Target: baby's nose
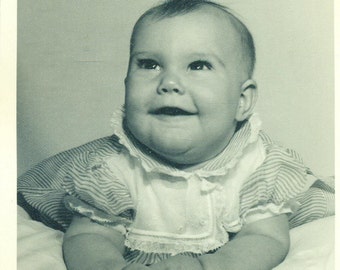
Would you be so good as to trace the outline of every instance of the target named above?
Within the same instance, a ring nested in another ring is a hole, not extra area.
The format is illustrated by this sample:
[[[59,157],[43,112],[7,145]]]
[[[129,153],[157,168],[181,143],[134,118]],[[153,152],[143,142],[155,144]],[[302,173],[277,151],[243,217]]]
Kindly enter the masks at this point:
[[[157,89],[157,93],[160,94],[170,94],[174,93],[182,95],[183,93],[184,95],[184,89],[182,85],[181,84],[180,79],[176,74],[169,72],[166,73],[162,75],[164,76],[161,79]]]

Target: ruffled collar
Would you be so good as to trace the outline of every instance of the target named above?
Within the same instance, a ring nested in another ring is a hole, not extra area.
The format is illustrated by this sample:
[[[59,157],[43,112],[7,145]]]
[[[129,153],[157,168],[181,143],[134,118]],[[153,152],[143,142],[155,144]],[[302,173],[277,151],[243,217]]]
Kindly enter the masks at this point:
[[[137,159],[145,170],[148,172],[154,172],[166,174],[179,177],[183,177],[187,179],[195,175],[205,178],[212,176],[217,176],[226,175],[230,169],[236,165],[244,153],[247,146],[257,141],[259,133],[261,129],[261,122],[257,114],[254,114],[242,123],[233,136],[228,145],[222,152],[215,157],[201,164],[191,166],[185,169],[179,169],[166,163],[153,154],[130,135],[124,128],[124,119],[125,115],[123,107],[122,108],[114,112],[111,122],[113,129],[115,135],[119,138],[119,142],[127,149],[131,156]]]

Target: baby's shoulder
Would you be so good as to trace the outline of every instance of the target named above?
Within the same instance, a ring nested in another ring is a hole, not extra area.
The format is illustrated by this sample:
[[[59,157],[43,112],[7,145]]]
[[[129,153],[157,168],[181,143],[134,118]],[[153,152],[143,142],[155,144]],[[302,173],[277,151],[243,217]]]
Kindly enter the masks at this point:
[[[86,152],[102,154],[103,155],[113,153],[118,153],[121,151],[122,147],[117,136],[113,135],[111,136],[103,137],[86,143],[77,147],[75,147],[59,154],[60,155],[69,155],[71,156]]]
[[[289,192],[295,189],[298,190],[303,186],[304,186],[307,179],[307,176],[310,172],[309,168],[305,165],[301,156],[295,150],[288,148],[273,140],[269,135],[262,131],[259,134],[260,139],[264,147],[265,156],[263,161],[250,176],[245,182],[242,187],[242,192],[247,194],[247,190],[252,190],[254,189],[268,192],[269,191],[273,192],[277,189],[288,189],[284,191],[280,190],[281,193]]]
[[[50,179],[62,179],[72,168],[76,167],[77,170],[86,167],[90,160],[96,157],[102,158],[113,154],[121,152],[121,145],[120,145],[117,137],[113,135],[97,139],[84,144],[59,153],[52,156],[40,162],[33,167],[18,178],[19,183],[27,179],[35,179],[39,178]]]
[[[272,139],[266,132],[262,131],[259,132],[259,137],[264,147],[266,155],[265,162],[276,160],[276,161],[280,160],[281,162],[279,163],[285,163],[296,162],[303,166],[304,166],[303,160],[301,155],[298,152],[291,148],[285,146],[280,142]]]

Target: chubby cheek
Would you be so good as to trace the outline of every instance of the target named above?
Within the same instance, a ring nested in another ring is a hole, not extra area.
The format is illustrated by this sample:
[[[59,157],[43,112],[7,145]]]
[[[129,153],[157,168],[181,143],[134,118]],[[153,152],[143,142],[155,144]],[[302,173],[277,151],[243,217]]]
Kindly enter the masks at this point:
[[[239,99],[237,98],[229,98],[225,96],[221,95],[220,97],[214,95],[207,98],[201,102],[200,107],[200,122],[202,127],[206,133],[210,134],[210,136],[218,138],[224,140],[227,135],[228,137],[230,133],[233,133],[236,126],[236,117]]]
[[[143,117],[141,117],[141,114],[135,111],[129,110],[126,114],[126,123],[129,130],[136,139],[143,143],[145,143],[145,138],[149,137],[148,136],[148,133],[146,129],[146,125],[147,126],[145,121],[143,121]]]
[[[154,93],[156,92],[153,85],[149,83],[146,83],[145,80],[133,79],[127,79],[125,83],[125,100],[126,108],[133,109],[139,109],[137,110],[143,109],[141,108],[147,109],[154,97]]]
[[[141,91],[138,91],[138,89],[131,87],[131,83],[126,87],[125,100],[125,117],[127,126],[134,136],[138,138],[145,132],[146,124],[145,118],[147,115],[147,102],[145,99],[145,95],[140,95]]]
[[[200,106],[202,110],[208,111],[217,110],[217,108],[235,107],[235,104],[238,102],[240,95],[239,85],[234,80],[230,81],[224,76],[211,76],[211,77],[199,80],[194,81],[193,83],[189,84],[193,91],[191,91],[193,97],[196,103]]]
[[[239,97],[228,97],[224,95],[206,95],[204,98],[196,99],[196,103],[200,109],[200,113],[202,117],[207,118],[213,121],[217,121],[220,119],[224,119],[227,123],[229,119],[230,120],[234,120],[236,115],[237,110],[239,103]]]

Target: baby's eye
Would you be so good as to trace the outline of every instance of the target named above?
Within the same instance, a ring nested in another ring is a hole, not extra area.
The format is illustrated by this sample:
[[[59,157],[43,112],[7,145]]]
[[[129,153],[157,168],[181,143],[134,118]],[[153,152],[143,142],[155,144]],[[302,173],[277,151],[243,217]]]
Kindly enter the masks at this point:
[[[143,69],[158,70],[160,69],[160,67],[158,63],[154,60],[150,59],[139,59],[137,63],[139,68]]]
[[[189,64],[189,69],[192,70],[210,70],[212,69],[212,65],[207,61],[201,60],[197,60],[199,61],[195,61]]]

